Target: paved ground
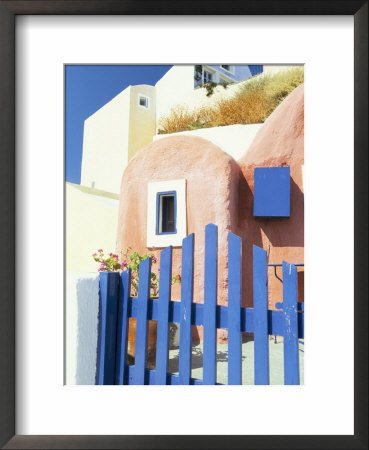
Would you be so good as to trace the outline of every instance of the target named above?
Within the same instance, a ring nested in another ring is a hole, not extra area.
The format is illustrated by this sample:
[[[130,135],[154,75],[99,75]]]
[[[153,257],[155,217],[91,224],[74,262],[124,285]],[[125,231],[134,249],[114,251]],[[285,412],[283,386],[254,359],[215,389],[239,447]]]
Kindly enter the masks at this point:
[[[273,336],[269,341],[270,385],[284,385],[283,378],[284,374],[283,365],[283,338],[278,337],[276,344]],[[242,383],[247,385],[254,384],[254,344],[252,339],[242,344]],[[217,344],[217,383],[227,384],[227,376],[228,344]],[[203,347],[201,343],[192,348],[192,377],[202,379],[202,373]],[[178,349],[170,350],[169,363],[169,372],[174,373],[178,373],[179,353]],[[304,345],[300,343],[299,348],[300,378],[300,384],[304,384]]]

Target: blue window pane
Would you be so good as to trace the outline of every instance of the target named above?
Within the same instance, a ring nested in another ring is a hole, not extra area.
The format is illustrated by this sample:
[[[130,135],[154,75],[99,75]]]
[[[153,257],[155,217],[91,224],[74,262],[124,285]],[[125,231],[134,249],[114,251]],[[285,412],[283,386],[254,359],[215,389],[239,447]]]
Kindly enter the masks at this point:
[[[204,82],[211,82],[212,80],[212,74],[210,72],[204,71]]]
[[[263,65],[249,65],[249,66],[251,73],[253,76],[263,72]]]
[[[170,192],[160,192],[157,194],[156,219],[156,234],[167,234],[171,233],[176,234],[176,191]]]
[[[174,230],[174,195],[168,195],[166,196],[161,196],[162,206],[162,232],[173,232]]]

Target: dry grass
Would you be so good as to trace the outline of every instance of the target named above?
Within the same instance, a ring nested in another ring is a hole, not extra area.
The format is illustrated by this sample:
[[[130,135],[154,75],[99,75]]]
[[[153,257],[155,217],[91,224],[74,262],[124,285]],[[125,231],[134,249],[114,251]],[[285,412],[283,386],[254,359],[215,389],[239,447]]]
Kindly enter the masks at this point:
[[[256,77],[248,82],[244,83],[242,88],[240,90],[239,95],[246,95],[256,90],[263,90],[271,103],[276,106],[290,93],[298,86],[304,82],[304,67],[298,67],[273,75]]]
[[[272,111],[269,101],[264,91],[256,90],[247,94],[238,96],[232,99],[225,100],[218,102],[213,111],[213,116],[211,122],[212,126],[219,126],[237,124],[249,124],[262,122],[269,116]]]
[[[178,106],[172,108],[167,116],[160,118],[158,125],[160,135],[173,132],[186,131],[211,126],[209,123],[211,119],[211,110],[204,107],[192,111],[185,106],[178,105]]]
[[[219,101],[213,106],[208,108],[204,107],[191,111],[181,105],[171,109],[170,113],[159,121],[159,133],[170,133],[191,130],[201,128],[240,124],[262,123],[289,94],[298,86],[304,82],[304,71],[303,66],[270,76],[257,76],[242,84],[237,94],[232,98]]]

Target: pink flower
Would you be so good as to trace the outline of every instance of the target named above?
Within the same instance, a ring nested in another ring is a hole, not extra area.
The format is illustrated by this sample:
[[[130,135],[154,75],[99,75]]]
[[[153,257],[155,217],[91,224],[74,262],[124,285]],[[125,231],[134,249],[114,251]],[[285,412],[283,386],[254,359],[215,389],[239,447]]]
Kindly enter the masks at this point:
[[[123,262],[122,260],[121,266],[123,267],[127,266],[127,262],[125,259]]]
[[[152,260],[155,264],[157,262],[157,258],[154,256],[153,255]]]
[[[113,256],[113,253],[111,252],[110,251],[109,256]]]
[[[92,254],[93,257],[97,256],[97,253],[96,252]]]
[[[98,249],[97,251],[100,253],[104,252],[103,251],[103,249]]]

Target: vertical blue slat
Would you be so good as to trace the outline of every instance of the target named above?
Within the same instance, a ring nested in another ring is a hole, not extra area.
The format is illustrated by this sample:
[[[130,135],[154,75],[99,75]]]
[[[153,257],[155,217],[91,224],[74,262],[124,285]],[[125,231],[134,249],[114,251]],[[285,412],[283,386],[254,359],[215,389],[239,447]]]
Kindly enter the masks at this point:
[[[156,362],[155,385],[165,385],[167,381],[168,359],[169,317],[169,304],[171,296],[171,277],[172,255],[172,247],[170,246],[160,252],[160,281],[158,307],[157,341]]]
[[[131,270],[129,269],[121,272],[121,280],[119,294],[118,317],[117,344],[116,371],[116,384],[121,385],[126,384],[127,372],[127,351],[128,329],[128,299],[130,295],[131,277]]]
[[[265,250],[254,245],[253,248],[253,291],[254,313],[254,376],[255,384],[260,385],[264,385],[269,384],[269,365],[268,320],[267,287],[267,254]]]
[[[242,351],[241,342],[241,238],[235,234],[229,233],[228,236],[228,384],[233,385],[238,385],[242,383],[241,360]]]
[[[297,269],[295,265],[283,261],[283,312],[285,320],[284,347],[284,385],[299,385],[299,380],[298,329],[298,321],[297,302],[298,298],[297,285]]]
[[[100,272],[100,295],[99,336],[98,347],[96,384],[101,385],[111,385],[115,383],[115,365],[116,343],[117,319],[118,298],[119,284],[119,274],[115,272]]]
[[[204,279],[204,331],[203,354],[203,384],[210,385],[216,384],[216,314],[217,292],[217,246],[218,230],[216,225],[212,224],[208,224],[205,229],[205,256]]]
[[[191,318],[191,307],[193,296],[193,269],[194,235],[192,234],[183,239],[182,248],[182,263],[181,286],[180,319],[180,338],[179,361],[179,384],[188,385],[190,384],[191,369],[191,347],[192,341]]]
[[[138,304],[137,312],[136,333],[135,358],[134,375],[133,384],[140,385],[145,384],[145,372],[147,353],[148,319],[147,321],[148,306],[148,302],[150,294],[151,258],[148,258],[140,263],[139,268]]]

